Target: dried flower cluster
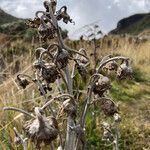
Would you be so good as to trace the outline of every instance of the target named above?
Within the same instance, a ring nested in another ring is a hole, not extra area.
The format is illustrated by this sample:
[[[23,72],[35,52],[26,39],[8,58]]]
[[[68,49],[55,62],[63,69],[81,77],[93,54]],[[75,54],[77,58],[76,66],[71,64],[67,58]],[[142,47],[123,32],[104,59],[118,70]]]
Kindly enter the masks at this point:
[[[42,107],[36,106],[34,110],[34,115],[21,109],[9,107],[5,107],[4,110],[16,110],[33,118],[25,122],[24,129],[28,139],[32,141],[37,149],[41,149],[41,144],[50,145],[53,150],[53,142],[59,149],[72,150],[85,149],[86,142],[85,129],[86,120],[85,120],[90,104],[97,103],[106,116],[113,117],[116,132],[113,134],[111,127],[107,122],[103,124],[104,133],[103,138],[112,142],[117,150],[118,144],[118,125],[121,120],[118,107],[108,96],[107,92],[111,87],[111,79],[107,77],[106,72],[103,76],[103,70],[115,71],[116,75],[118,79],[124,79],[131,76],[132,70],[129,65],[129,59],[121,56],[115,57],[111,56],[104,59],[94,69],[95,71],[92,75],[89,80],[88,76],[90,76],[87,66],[90,66],[90,62],[87,54],[86,49],[74,50],[66,46],[63,42],[58,21],[62,20],[64,23],[73,22],[67,12],[67,6],[62,7],[56,12],[57,0],[52,0],[43,2],[45,11],[37,11],[33,20],[28,20],[27,24],[32,28],[36,28],[43,42],[52,39],[56,40],[58,42],[49,45],[46,49],[42,47],[35,49],[35,60],[33,63],[34,76],[32,77],[20,73],[17,77],[18,84],[24,89],[31,83],[36,84],[38,89],[44,100]],[[84,89],[88,89],[86,94],[82,93],[81,99],[85,100],[85,105],[80,108],[80,97],[78,96],[79,92],[78,85],[73,86],[77,71],[80,75],[81,81],[86,82]],[[54,96],[52,92],[52,97],[48,97],[48,93],[54,89],[50,88],[52,83],[57,83],[60,95]],[[59,123],[61,123],[61,117],[67,117],[67,125],[65,125],[66,130],[62,128],[63,134],[60,130]],[[15,143],[24,145],[22,137],[19,137],[17,133],[16,136]],[[54,109],[52,105],[56,103],[60,106]],[[65,83],[65,88],[62,88],[62,83]],[[49,109],[48,113],[45,113],[45,109]],[[66,139],[62,139],[62,136],[66,136]],[[59,136],[59,145],[57,140],[56,140]],[[74,64],[69,62],[74,60]],[[26,145],[23,149],[27,149]],[[73,74],[70,74],[71,70]],[[71,67],[68,65],[71,64]]]

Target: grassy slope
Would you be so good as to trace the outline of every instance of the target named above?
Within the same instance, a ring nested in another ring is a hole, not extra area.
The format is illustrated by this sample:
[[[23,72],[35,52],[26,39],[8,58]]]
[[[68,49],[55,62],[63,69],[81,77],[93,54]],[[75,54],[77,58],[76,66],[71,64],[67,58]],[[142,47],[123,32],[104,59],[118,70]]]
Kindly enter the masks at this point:
[[[113,51],[114,47],[114,43],[110,46],[107,41],[111,39],[115,40],[114,36],[109,38],[102,41],[97,42],[101,42],[101,48],[98,53],[99,57],[102,55],[106,55],[110,53],[115,54],[121,54],[130,57],[133,62],[132,64],[135,70],[134,75],[134,81],[123,81],[121,84],[114,80],[112,84],[112,90],[110,91],[110,95],[115,101],[119,102],[122,116],[120,146],[122,150],[131,149],[135,150],[139,150],[145,148],[147,149],[150,148],[148,141],[150,130],[149,106],[150,102],[150,80],[149,76],[150,72],[150,42],[142,43],[138,45],[134,44],[135,43],[130,44],[123,39],[119,38],[119,46]],[[4,83],[0,85],[0,109],[5,106],[12,106],[19,107],[31,110],[34,105],[40,105],[41,96],[40,98],[36,91],[34,90],[33,85],[28,87],[26,90],[19,90],[14,81],[17,75],[11,75]],[[9,113],[5,113],[0,110],[0,115],[1,119],[0,124],[0,140],[0,149],[13,149],[14,145],[12,141],[14,136],[12,129],[14,125],[21,130],[22,122],[24,117],[18,116],[17,117],[18,113],[13,112]],[[100,127],[102,120],[106,120],[102,117],[97,117],[95,122],[91,113],[89,113],[87,120],[87,129],[88,145],[89,149],[99,150],[99,148],[104,149],[111,149],[111,147],[106,147],[104,141],[102,141],[100,136],[102,131]],[[70,45],[75,48],[84,47],[87,49],[89,54],[92,52],[92,45],[85,42],[66,42]],[[29,57],[23,57],[22,62],[22,66],[21,72],[23,71],[29,74],[31,73],[31,62]],[[23,46],[27,46],[28,44],[28,49],[31,49],[31,45],[26,43],[18,40],[13,42],[14,43],[10,45],[10,49],[12,46],[19,50]],[[98,116],[100,113],[97,107],[96,112]],[[93,108],[91,108],[91,112],[96,110]],[[11,49],[13,55],[14,51],[15,53],[14,49]],[[15,47],[19,45],[21,47]],[[30,143],[30,149],[32,149]]]
[[[1,9],[0,10],[0,25],[7,23],[13,22],[18,20],[19,19],[13,16],[8,14]]]
[[[138,15],[138,14],[136,15],[131,16],[127,18],[120,20],[118,24],[120,23],[121,25],[120,29],[118,26],[115,30],[111,31],[111,33],[116,34],[122,34],[126,33],[130,34],[137,35],[144,31],[145,30],[150,30],[150,13],[146,14],[139,14],[140,15],[142,16],[140,19],[136,20],[133,21],[134,17]]]

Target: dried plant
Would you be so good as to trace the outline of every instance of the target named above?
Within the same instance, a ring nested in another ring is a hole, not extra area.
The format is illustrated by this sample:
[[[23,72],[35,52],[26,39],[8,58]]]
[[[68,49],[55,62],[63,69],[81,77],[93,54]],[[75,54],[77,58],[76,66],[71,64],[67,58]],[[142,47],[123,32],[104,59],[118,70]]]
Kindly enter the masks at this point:
[[[25,122],[24,128],[27,136],[34,144],[36,148],[40,149],[43,142],[46,145],[50,145],[51,149],[55,149],[53,143],[60,149],[71,150],[86,149],[86,136],[85,132],[86,124],[86,116],[89,109],[93,103],[97,103],[106,116],[114,119],[112,125],[105,123],[102,124],[104,132],[103,138],[112,144],[115,150],[119,149],[118,143],[119,137],[119,130],[118,126],[121,120],[118,107],[111,98],[107,98],[107,92],[111,87],[111,79],[107,77],[107,71],[104,76],[103,70],[115,71],[117,79],[124,79],[127,77],[131,77],[132,71],[129,65],[129,59],[121,56],[113,57],[114,56],[104,57],[97,65],[97,57],[94,69],[95,71],[90,78],[88,67],[90,67],[90,60],[85,49],[81,49],[78,51],[70,48],[64,44],[58,23],[58,21],[62,21],[67,24],[69,22],[74,23],[68,14],[66,5],[62,7],[56,12],[57,0],[51,0],[49,1],[44,1],[44,5],[45,11],[37,11],[33,20],[28,20],[27,24],[31,27],[37,29],[41,39],[45,42],[54,39],[57,43],[50,43],[47,48],[40,47],[35,50],[35,60],[33,64],[34,76],[30,77],[29,75],[19,74],[17,77],[18,84],[24,89],[30,84],[32,83],[36,84],[38,89],[44,100],[42,106],[35,107],[34,111],[34,115],[21,109],[10,107],[5,107],[4,110],[15,110],[31,117],[31,119]],[[79,92],[79,85],[74,85],[75,78],[77,74],[77,71],[80,75],[81,81],[85,81],[84,90],[88,90],[86,94]],[[55,95],[51,92],[51,97],[48,96],[49,92],[53,90],[51,87],[51,83],[57,83],[60,95]],[[61,118],[67,117],[67,123],[64,129],[60,129]],[[19,143],[22,139],[16,133],[16,142]],[[85,103],[85,105],[80,106],[81,98]],[[64,82],[65,88],[61,87]],[[59,137],[59,144],[56,139]],[[97,34],[102,34],[99,30]],[[97,29],[98,25],[93,27]],[[96,57],[96,50],[94,50],[95,55]],[[66,139],[62,138],[66,135]],[[80,94],[82,96],[76,96]],[[46,111],[47,108],[50,111]],[[63,132],[59,131],[63,130]]]

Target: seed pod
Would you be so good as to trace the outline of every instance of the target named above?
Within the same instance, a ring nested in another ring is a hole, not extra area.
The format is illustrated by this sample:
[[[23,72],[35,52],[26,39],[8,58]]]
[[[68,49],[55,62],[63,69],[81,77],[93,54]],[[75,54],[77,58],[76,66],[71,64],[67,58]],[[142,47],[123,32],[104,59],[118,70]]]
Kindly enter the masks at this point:
[[[60,69],[62,69],[66,67],[68,63],[69,58],[69,54],[68,51],[67,51],[63,49],[64,50],[59,50],[57,54],[56,53],[56,58],[55,59],[57,64]]]
[[[38,29],[39,34],[40,34],[43,41],[45,41],[47,38],[52,39],[55,37],[55,30],[52,26],[48,26],[48,25],[45,26],[42,24],[41,23]]]
[[[51,0],[51,2],[45,1],[44,0],[43,4],[46,10],[46,12],[49,12],[49,7],[52,7],[52,10],[54,14],[56,10],[57,1],[55,0]]]
[[[57,13],[56,19],[59,21],[59,20],[63,19],[63,22],[67,24],[69,22],[73,23],[71,18],[70,17],[67,12],[67,7],[65,6],[63,6]]]
[[[108,63],[102,68],[109,70],[110,71],[114,71],[112,70],[117,71],[118,65],[116,61],[112,61]]]
[[[28,121],[25,125],[24,127],[26,132],[28,136],[36,146],[36,148],[40,148],[41,143],[43,143],[47,145],[49,145],[52,141],[56,139],[58,135],[58,124],[56,119],[52,117],[46,117],[41,114],[41,112],[40,108],[35,107],[37,108],[35,108],[35,113],[37,118],[33,120]]]
[[[121,80],[123,79],[130,78],[131,78],[133,72],[131,67],[129,67],[128,62],[129,61],[125,61],[125,62],[121,64],[118,68],[117,73],[117,78]]]
[[[94,94],[97,94],[101,97],[104,93],[106,91],[111,88],[111,84],[109,83],[111,83],[109,79],[109,78],[102,75],[101,75],[97,81],[95,82],[93,90]]]
[[[59,76],[59,74],[56,68],[56,65],[53,63],[45,63],[42,68],[41,70],[41,74],[44,79],[45,79],[48,84],[50,83],[54,83]]]
[[[17,80],[19,85],[20,86],[24,89],[31,83],[26,79],[22,77],[17,76]]]
[[[112,116],[116,113],[118,113],[118,108],[112,100],[108,99],[104,99],[106,98],[99,100],[102,111],[103,109],[104,114],[108,116]]]

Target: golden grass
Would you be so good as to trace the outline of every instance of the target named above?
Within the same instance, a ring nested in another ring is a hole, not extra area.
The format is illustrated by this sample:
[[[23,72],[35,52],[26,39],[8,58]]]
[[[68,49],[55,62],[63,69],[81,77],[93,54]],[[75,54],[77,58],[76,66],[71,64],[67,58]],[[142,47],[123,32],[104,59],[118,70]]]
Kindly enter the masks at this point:
[[[134,128],[135,131],[138,130],[138,134],[142,127],[143,128],[142,132],[144,132],[150,127],[150,123],[148,119],[144,120],[149,112],[150,100],[150,93],[147,92],[150,88],[150,84],[148,83],[150,78],[150,41],[143,43],[137,44],[133,43],[129,44],[125,39],[120,39],[119,42],[118,47],[114,48],[114,43],[110,46],[107,45],[107,38],[103,44],[100,40],[101,45],[102,44],[98,52],[99,57],[109,54],[109,53],[114,54],[120,54],[131,58],[134,68],[139,68],[141,73],[147,81],[142,83],[135,82],[135,84],[129,87],[126,91],[130,95],[134,95],[134,93],[144,93],[145,91],[148,93],[142,95],[143,97],[137,100],[137,102],[135,98],[131,103],[127,103],[121,102],[121,112],[123,116],[123,121],[121,126],[122,130],[127,130],[127,128]],[[0,118],[1,116],[0,125],[0,133],[2,139],[2,134],[6,134],[5,138],[0,140],[0,145],[1,145],[0,149],[4,149],[8,148],[7,145],[11,145],[10,142],[13,137],[12,129],[13,125],[15,125],[20,128],[20,120],[18,123],[17,119],[21,120],[16,113],[9,113],[3,112],[2,108],[5,106],[12,106],[19,107],[31,110],[33,106],[38,104],[36,100],[41,100],[40,96],[35,94],[37,90],[34,90],[34,85],[29,86],[26,90],[19,89],[15,82],[16,75],[14,75],[0,85]],[[76,49],[78,49],[82,46],[86,48],[88,52],[88,54],[92,53],[93,45],[86,42],[79,42]],[[30,61],[24,62],[22,72],[29,74],[31,74],[31,65]],[[112,41],[116,41],[112,37],[108,37],[108,40],[112,39]],[[8,131],[11,131],[10,138]],[[144,136],[142,140],[147,140]],[[9,142],[4,142],[8,140],[7,137]],[[14,146],[12,143],[12,147]],[[145,141],[144,144],[147,142]]]

